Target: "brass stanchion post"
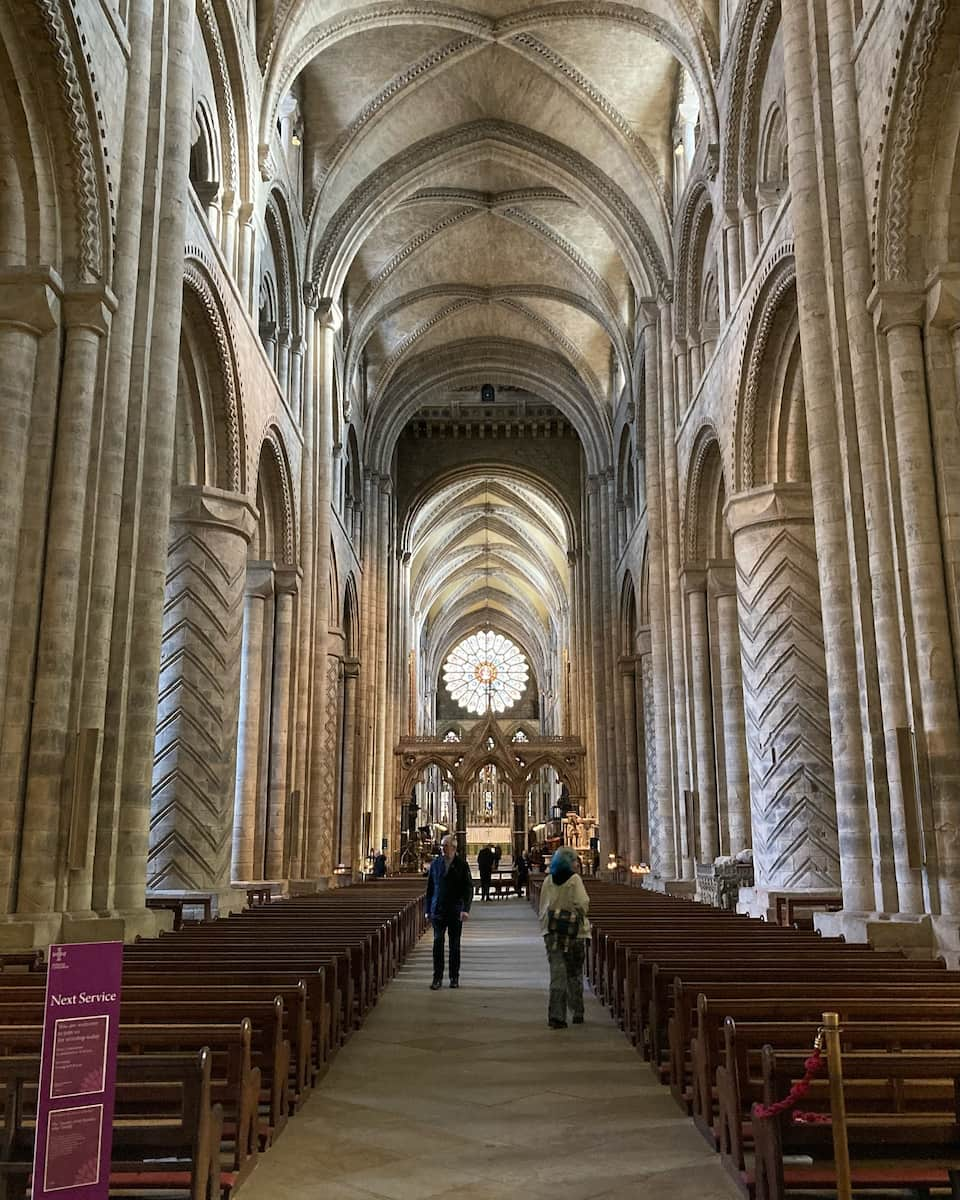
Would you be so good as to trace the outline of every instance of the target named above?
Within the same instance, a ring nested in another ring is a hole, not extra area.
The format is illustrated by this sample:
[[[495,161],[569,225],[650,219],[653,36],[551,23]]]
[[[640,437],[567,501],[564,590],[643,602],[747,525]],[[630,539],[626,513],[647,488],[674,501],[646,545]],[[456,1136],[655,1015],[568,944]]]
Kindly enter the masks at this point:
[[[823,1013],[823,1021],[828,1061],[832,1125],[838,1200],[852,1200],[852,1191],[843,1085],[839,1021],[838,1013]]]

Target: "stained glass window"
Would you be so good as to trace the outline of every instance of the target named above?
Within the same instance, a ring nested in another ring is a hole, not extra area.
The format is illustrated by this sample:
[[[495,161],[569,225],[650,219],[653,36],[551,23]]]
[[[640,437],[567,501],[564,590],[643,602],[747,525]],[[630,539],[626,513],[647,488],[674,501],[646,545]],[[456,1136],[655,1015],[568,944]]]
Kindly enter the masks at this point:
[[[471,712],[503,712],[520,698],[526,686],[529,668],[523,653],[511,640],[491,630],[486,630],[472,635],[459,644],[451,653],[444,666],[444,680],[448,692],[460,706]]]

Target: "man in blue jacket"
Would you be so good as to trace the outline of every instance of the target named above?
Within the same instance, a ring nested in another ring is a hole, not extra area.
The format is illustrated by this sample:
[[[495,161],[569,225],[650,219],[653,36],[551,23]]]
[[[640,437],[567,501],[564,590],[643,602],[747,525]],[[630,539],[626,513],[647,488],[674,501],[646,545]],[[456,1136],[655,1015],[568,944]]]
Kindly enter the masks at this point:
[[[473,896],[473,883],[469,866],[457,853],[457,840],[455,835],[449,833],[441,842],[442,854],[431,863],[428,875],[426,894],[427,915],[431,919],[434,933],[433,954],[433,979],[430,990],[438,990],[442,985],[444,962],[444,934],[449,936],[449,979],[451,988],[459,988],[460,950],[462,923],[468,918]]]

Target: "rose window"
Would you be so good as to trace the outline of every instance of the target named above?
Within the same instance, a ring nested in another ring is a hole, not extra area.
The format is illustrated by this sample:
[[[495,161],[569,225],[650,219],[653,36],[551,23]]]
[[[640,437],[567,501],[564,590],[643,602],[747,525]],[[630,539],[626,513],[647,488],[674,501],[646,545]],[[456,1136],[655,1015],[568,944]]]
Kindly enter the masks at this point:
[[[509,639],[491,630],[486,630],[472,635],[459,644],[451,653],[444,666],[444,681],[449,694],[463,708],[473,713],[502,712],[520,700],[527,683],[529,668],[522,651]]]

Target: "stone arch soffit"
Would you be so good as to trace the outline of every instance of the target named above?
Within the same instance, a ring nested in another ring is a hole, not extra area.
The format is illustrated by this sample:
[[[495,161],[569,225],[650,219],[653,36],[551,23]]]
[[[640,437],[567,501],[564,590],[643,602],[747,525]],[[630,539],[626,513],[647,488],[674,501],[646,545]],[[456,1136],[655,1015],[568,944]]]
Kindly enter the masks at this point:
[[[650,579],[649,542],[648,538],[644,538],[640,561],[638,595],[638,618],[639,628],[649,627],[650,622]]]
[[[604,22],[642,32],[670,50],[691,75],[698,89],[709,141],[717,142],[719,127],[713,81],[719,64],[719,50],[715,34],[696,0],[674,0],[674,21],[639,6],[599,0],[586,6],[578,0],[567,0],[494,18],[477,11],[436,0],[417,0],[416,4],[400,5],[390,0],[345,8],[318,23],[315,8],[303,0],[279,7],[284,20],[271,44],[266,72],[261,120],[261,142],[267,143],[279,103],[308,62],[338,42],[369,29],[418,25],[435,26],[475,38],[483,44],[495,42],[509,45],[510,39],[527,31],[548,29],[552,23]]]
[[[638,294],[663,291],[670,280],[669,245],[658,247],[648,225],[625,191],[583,156],[553,139],[507,121],[483,119],[419,140],[379,166],[361,182],[324,223],[316,213],[308,235],[308,272],[321,294],[339,296],[354,256],[374,226],[423,184],[425,170],[443,170],[462,160],[472,160],[480,148],[491,148],[504,163],[541,172],[594,216],[612,239]]]
[[[744,337],[740,359],[740,384],[734,428],[734,443],[732,449],[732,463],[726,464],[725,478],[731,481],[731,493],[748,490],[756,486],[755,472],[758,426],[758,412],[766,399],[760,393],[763,372],[772,331],[783,304],[788,302],[792,292],[795,300],[796,273],[792,242],[781,247],[768,266],[765,276],[757,292]]]
[[[534,491],[541,491],[563,519],[566,531],[568,547],[575,544],[577,525],[573,514],[560,494],[549,479],[528,469],[491,460],[472,464],[469,468],[456,467],[440,473],[425,482],[418,491],[413,494],[400,520],[402,546],[409,546],[414,529],[425,505],[439,493],[465,480],[476,479],[481,484],[491,476],[499,476],[504,479],[513,479]]]
[[[631,363],[626,332],[617,314],[579,294],[565,289],[542,286],[514,285],[494,288],[478,287],[464,283],[419,288],[404,294],[381,308],[371,311],[361,318],[361,323],[350,336],[347,352],[347,377],[352,380],[357,370],[364,348],[380,322],[391,318],[404,309],[427,299],[468,300],[480,303],[495,302],[501,300],[550,300],[571,307],[589,317],[601,327],[613,346],[627,381],[631,376]]]
[[[715,517],[717,510],[716,500],[724,485],[724,476],[719,437],[713,425],[708,423],[703,426],[696,435],[687,468],[683,510],[681,514],[681,549],[683,563],[700,563],[711,557],[712,538],[710,529],[704,528],[704,522]]]
[[[33,90],[20,86],[30,71],[30,64],[23,59],[5,8],[0,7],[0,115],[5,135],[0,170],[6,186],[0,218],[11,259],[15,242],[18,248],[19,265],[50,264],[59,267],[61,263],[60,198],[58,192],[57,164],[49,138],[45,137],[41,102]]]
[[[260,462],[269,461],[271,466],[271,482],[278,489],[276,499],[284,522],[277,543],[283,554],[284,565],[297,565],[298,545],[294,499],[295,492],[292,474],[283,436],[277,426],[270,426],[265,433],[261,443]]]
[[[700,179],[687,194],[677,227],[676,255],[678,293],[675,306],[675,336],[682,337],[698,329],[701,286],[705,270],[706,251],[714,221],[712,201],[706,182]]]
[[[346,655],[352,657],[358,655],[361,642],[362,631],[360,627],[360,612],[356,582],[351,570],[346,580],[344,588],[341,609]]]
[[[395,389],[386,399],[387,412],[370,411],[367,424],[371,431],[368,459],[381,474],[389,474],[396,443],[403,428],[419,408],[430,402],[430,395],[438,390],[491,383],[495,386],[520,386],[554,405],[566,417],[580,438],[590,473],[599,473],[610,464],[612,435],[609,411],[597,407],[561,357],[531,344],[504,340],[480,340],[453,343],[411,359],[395,380]]]
[[[770,53],[780,22],[780,0],[742,0],[730,37],[729,47],[724,56],[725,64],[732,58],[730,98],[725,108],[723,135],[720,139],[721,153],[721,195],[724,210],[736,210],[744,191],[755,154],[751,159],[749,149],[751,127],[755,133],[759,119],[759,105]],[[752,108],[752,126],[749,112]]]
[[[599,380],[576,343],[570,339],[554,324],[514,297],[458,297],[423,321],[401,341],[383,365],[371,403],[373,408],[380,406],[394,379],[416,347],[421,338],[435,331],[443,321],[462,314],[466,309],[496,304],[518,314],[525,321],[534,326],[554,344],[557,353],[582,380],[593,401],[598,407],[604,404],[603,390]]]
[[[270,189],[264,212],[264,224],[273,247],[274,258],[283,273],[283,283],[280,313],[281,323],[295,338],[303,335],[303,317],[299,291],[299,281],[302,277],[302,266],[298,249],[299,238],[294,233],[290,204],[284,188],[275,182]]]
[[[341,619],[340,606],[341,591],[339,582],[340,574],[336,556],[335,546],[331,540],[330,545],[330,556],[328,586],[329,606],[329,624],[331,628],[339,627]]]
[[[103,117],[99,86],[84,49],[87,37],[78,7],[53,0],[14,0],[0,17],[0,33],[4,46],[0,69],[9,67],[12,78],[2,81],[8,108],[27,122],[27,137],[17,147],[30,153],[18,157],[19,174],[33,177],[45,212],[32,214],[26,225],[34,234],[34,261],[56,268],[67,284],[95,282],[111,283],[116,219],[110,160],[115,156],[114,172],[118,178],[120,146],[111,147]]]
[[[217,430],[222,427],[223,439],[218,434],[217,480],[207,482],[228,491],[245,493],[247,489],[247,468],[243,413],[242,385],[234,350],[235,338],[233,329],[217,288],[205,263],[188,257],[184,270],[184,286],[195,300],[210,334],[210,343],[216,352],[215,371],[220,386],[222,411],[215,414]]]
[[[214,82],[218,106],[225,119],[225,128],[221,129],[221,153],[224,170],[223,189],[225,193],[232,193],[238,203],[251,203],[256,194],[257,157],[254,144],[253,103],[248,72],[245,66],[249,53],[241,43],[243,38],[227,0],[197,0],[197,14],[204,46]]]
[[[936,145],[944,112],[949,110],[949,89],[956,89],[956,39],[960,34],[960,8],[946,0],[931,0],[909,6],[901,27],[900,46],[889,87],[889,116],[882,126],[873,199],[873,237],[876,278],[880,284],[890,281],[922,281],[928,269],[939,264],[930,262],[925,241],[937,216],[937,204],[945,200],[949,211],[958,202],[936,185],[939,173],[946,174],[947,188],[951,187],[957,148]],[[949,162],[934,160],[938,147]]]
[[[635,651],[634,647],[637,624],[637,596],[632,574],[628,569],[624,574],[620,590],[620,653],[627,655],[633,655]]]

